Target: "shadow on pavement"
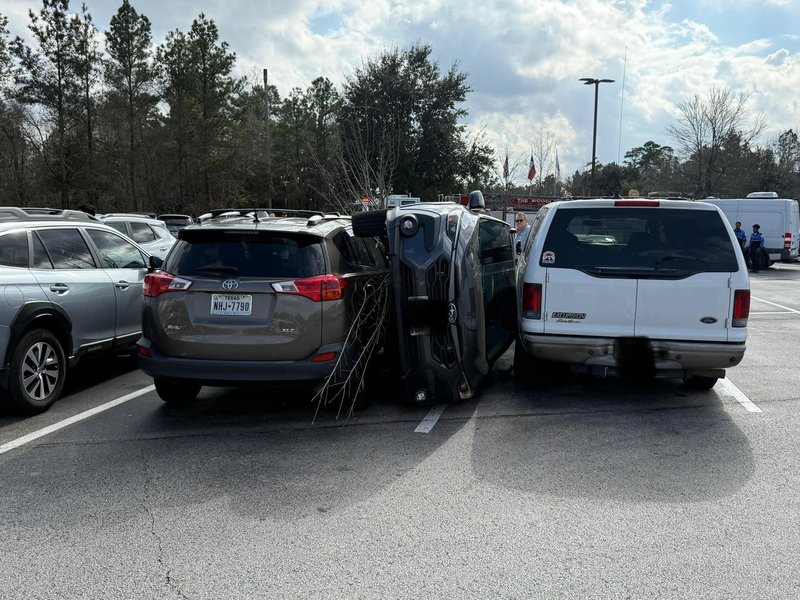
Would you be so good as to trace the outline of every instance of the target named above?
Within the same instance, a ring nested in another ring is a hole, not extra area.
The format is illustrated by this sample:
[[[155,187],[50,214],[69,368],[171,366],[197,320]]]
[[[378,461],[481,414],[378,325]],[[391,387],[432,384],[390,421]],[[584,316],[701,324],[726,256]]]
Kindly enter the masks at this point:
[[[156,397],[141,399],[147,406],[127,415],[122,409],[115,424],[97,422],[86,424],[98,430],[80,432],[80,442],[39,446],[0,462],[0,479],[8,482],[0,507],[13,513],[30,515],[39,529],[71,528],[90,518],[107,527],[142,516],[144,510],[152,514],[176,509],[189,515],[198,506],[221,501],[248,519],[292,522],[313,515],[342,510],[386,492],[395,482],[412,471],[462,428],[467,420],[437,424],[437,436],[414,434],[414,429],[429,409],[378,402],[349,419],[336,419],[334,410],[324,409],[313,424],[314,408],[300,390],[284,390],[284,396],[269,395],[270,390],[217,390],[205,388],[195,406],[178,409],[162,404]],[[19,468],[36,476],[16,477]]]
[[[716,499],[733,494],[749,480],[754,471],[754,460],[748,440],[722,407],[721,401],[715,392],[692,392],[675,382],[653,381],[637,385],[627,381],[582,379],[536,388],[512,381],[502,388],[511,398],[510,404],[519,416],[512,419],[493,419],[493,403],[479,403],[477,412],[480,424],[475,433],[472,462],[476,476],[484,482],[529,493],[566,498],[585,498],[664,502],[696,502]]]

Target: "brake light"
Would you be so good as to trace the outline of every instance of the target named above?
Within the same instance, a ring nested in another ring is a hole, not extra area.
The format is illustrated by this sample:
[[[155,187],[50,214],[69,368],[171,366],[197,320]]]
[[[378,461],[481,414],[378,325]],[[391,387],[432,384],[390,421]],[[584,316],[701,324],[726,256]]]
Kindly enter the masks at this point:
[[[784,236],[784,249],[789,250],[791,249],[792,245],[792,233],[785,233]]]
[[[541,319],[542,305],[542,284],[536,283],[525,283],[523,287],[522,314],[524,318],[533,319]]]
[[[733,308],[732,327],[746,327],[748,321],[750,305],[750,290],[735,290]]]
[[[660,201],[654,200],[618,200],[614,202],[614,206],[635,207],[660,207]]]
[[[190,288],[193,282],[162,272],[146,274],[143,285],[143,295],[146,297],[156,298],[165,293],[175,291],[182,291]]]
[[[344,299],[344,290],[350,285],[347,280],[339,276],[328,274],[305,279],[276,282],[272,284],[272,288],[278,293],[298,295],[308,298],[315,302],[319,302],[339,300]]]

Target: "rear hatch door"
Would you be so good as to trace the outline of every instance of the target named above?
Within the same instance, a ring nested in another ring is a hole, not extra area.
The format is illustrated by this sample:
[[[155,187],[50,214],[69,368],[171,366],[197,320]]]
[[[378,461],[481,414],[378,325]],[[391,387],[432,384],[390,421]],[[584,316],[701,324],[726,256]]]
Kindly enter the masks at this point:
[[[192,283],[187,290],[167,293],[159,297],[157,309],[160,334],[157,344],[167,355],[201,359],[236,360],[298,360],[308,357],[320,346],[323,335],[323,304],[328,304],[297,292],[298,282],[307,281],[325,273],[324,255],[319,237],[287,233],[194,230],[181,237],[164,268],[168,272]]]

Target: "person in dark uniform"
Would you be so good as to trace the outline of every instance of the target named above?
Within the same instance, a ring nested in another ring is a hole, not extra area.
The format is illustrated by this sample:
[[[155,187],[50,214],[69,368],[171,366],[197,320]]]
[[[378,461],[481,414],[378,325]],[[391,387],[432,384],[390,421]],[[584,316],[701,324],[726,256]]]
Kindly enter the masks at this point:
[[[734,228],[734,233],[736,237],[743,252],[747,243],[747,236],[745,232],[741,228],[741,222],[736,221]]]
[[[752,233],[749,240],[746,257],[749,256],[750,267],[753,272],[758,272],[763,261],[765,268],[768,264],[768,260],[764,247],[764,236],[760,231],[760,224],[754,224]]]

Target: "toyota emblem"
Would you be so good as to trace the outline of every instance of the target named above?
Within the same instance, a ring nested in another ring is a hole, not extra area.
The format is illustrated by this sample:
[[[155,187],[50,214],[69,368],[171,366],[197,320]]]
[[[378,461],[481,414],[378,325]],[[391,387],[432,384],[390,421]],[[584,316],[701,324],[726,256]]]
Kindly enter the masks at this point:
[[[239,282],[235,280],[225,280],[222,284],[223,289],[224,289],[229,291],[237,289],[239,286]]]

